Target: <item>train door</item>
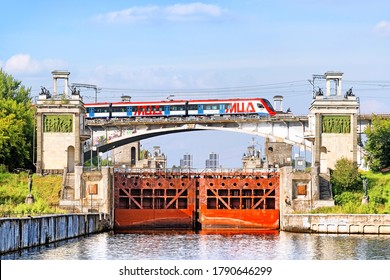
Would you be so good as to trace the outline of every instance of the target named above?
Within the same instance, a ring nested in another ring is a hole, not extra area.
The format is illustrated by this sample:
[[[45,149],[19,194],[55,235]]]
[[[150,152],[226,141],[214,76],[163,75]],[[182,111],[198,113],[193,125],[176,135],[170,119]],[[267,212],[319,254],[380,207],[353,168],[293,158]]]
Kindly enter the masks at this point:
[[[127,116],[132,116],[132,107],[128,106],[129,107],[126,107]]]
[[[204,105],[203,104],[199,104],[198,107],[198,113],[199,115],[203,115],[204,113]]]
[[[169,116],[170,114],[170,106],[164,106],[164,114],[165,116]]]
[[[95,115],[95,108],[89,108],[89,117],[94,117]]]
[[[220,104],[220,108],[219,112],[221,115],[225,113],[225,104]]]

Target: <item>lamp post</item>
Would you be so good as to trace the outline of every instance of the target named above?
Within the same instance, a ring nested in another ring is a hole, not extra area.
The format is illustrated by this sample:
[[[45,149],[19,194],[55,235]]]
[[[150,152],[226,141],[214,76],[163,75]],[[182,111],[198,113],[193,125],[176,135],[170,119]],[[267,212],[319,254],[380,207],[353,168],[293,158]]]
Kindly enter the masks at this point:
[[[104,153],[100,152],[98,154],[98,170],[100,170],[100,158],[101,158],[103,154]]]
[[[90,158],[91,162],[91,170],[92,172],[93,164],[93,150],[94,152],[97,151],[97,147],[96,146],[92,146],[91,153],[91,160]]]
[[[20,174],[22,171],[27,172],[28,180],[28,186],[29,192],[25,199],[25,203],[28,204],[33,204],[35,201],[35,199],[33,195],[32,194],[32,173],[31,175],[32,171],[29,169],[18,168],[13,171],[15,171]]]

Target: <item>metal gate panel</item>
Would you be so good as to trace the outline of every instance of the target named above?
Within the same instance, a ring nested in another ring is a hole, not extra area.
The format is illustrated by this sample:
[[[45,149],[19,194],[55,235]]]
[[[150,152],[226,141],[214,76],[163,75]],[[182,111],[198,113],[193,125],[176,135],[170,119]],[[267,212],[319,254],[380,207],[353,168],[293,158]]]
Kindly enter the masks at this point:
[[[279,229],[279,173],[222,173],[190,174],[184,175],[179,172],[175,173],[155,172],[134,173],[115,173],[114,180],[115,227],[124,229],[135,228],[190,228],[195,229],[200,227],[204,229],[211,228],[246,228]]]

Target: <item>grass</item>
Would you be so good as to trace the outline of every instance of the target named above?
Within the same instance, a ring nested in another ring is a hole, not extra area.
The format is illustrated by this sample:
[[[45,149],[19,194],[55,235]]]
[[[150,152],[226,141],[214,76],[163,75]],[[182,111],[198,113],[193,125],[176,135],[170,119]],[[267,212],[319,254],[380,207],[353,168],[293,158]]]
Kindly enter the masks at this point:
[[[379,173],[374,173],[370,171],[361,173],[368,179],[368,190],[369,204],[362,204],[363,191],[353,192],[345,192],[334,198],[337,205],[333,207],[323,207],[312,210],[310,213],[335,214],[390,214],[390,173],[385,174]]]
[[[12,216],[35,215],[41,214],[64,213],[58,209],[59,199],[59,194],[61,190],[62,180],[62,176],[41,176],[33,175],[32,194],[35,200],[34,204],[25,204],[25,197],[29,194],[28,181],[28,177],[27,173],[14,174],[10,173],[0,173],[0,215],[5,216]]]

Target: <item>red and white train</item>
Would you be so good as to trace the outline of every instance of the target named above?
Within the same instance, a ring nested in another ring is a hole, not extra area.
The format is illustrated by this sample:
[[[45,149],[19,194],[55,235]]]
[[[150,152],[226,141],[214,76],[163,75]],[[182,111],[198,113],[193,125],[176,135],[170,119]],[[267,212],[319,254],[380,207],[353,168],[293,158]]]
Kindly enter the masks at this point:
[[[127,101],[108,103],[110,102],[101,103],[85,104],[87,111],[86,117],[90,119],[97,118],[117,118],[152,117],[184,117],[188,116],[229,115],[245,115],[274,116],[276,113],[272,105],[267,99],[261,98],[235,98],[233,99],[217,99],[195,100],[181,100],[133,102]]]

